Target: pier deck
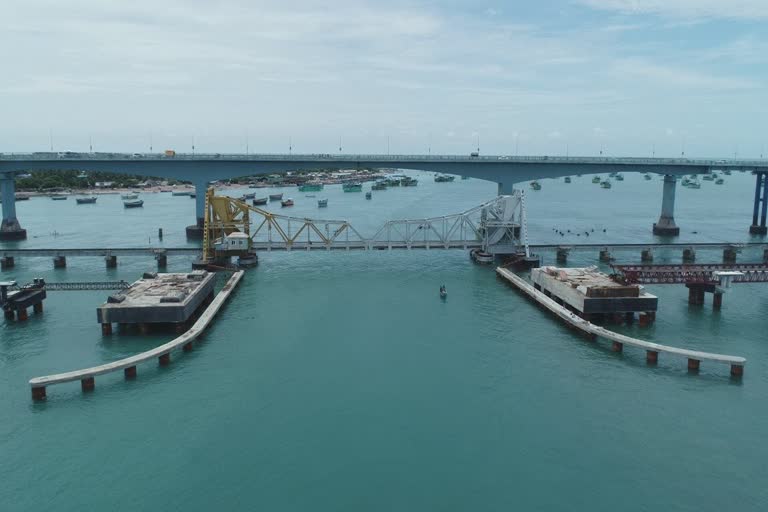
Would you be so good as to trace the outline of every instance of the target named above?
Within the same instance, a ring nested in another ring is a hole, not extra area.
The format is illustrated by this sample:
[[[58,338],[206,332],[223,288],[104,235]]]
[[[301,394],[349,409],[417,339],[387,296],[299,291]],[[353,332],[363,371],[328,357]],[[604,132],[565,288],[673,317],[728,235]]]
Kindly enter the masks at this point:
[[[136,365],[157,358],[160,364],[168,364],[170,360],[170,353],[181,346],[186,351],[192,349],[192,341],[198,338],[209,325],[236,287],[244,275],[244,271],[239,271],[234,273],[223,288],[190,329],[185,333],[167,343],[145,352],[119,360],[93,367],[62,373],[33,378],[29,381],[33,399],[40,400],[45,399],[47,386],[80,380],[83,390],[91,390],[95,387],[94,377],[123,370],[126,378],[132,378],[136,376]]]
[[[648,363],[657,364],[659,353],[666,353],[687,358],[689,371],[698,371],[700,362],[704,360],[720,363],[729,364],[732,376],[739,377],[743,375],[743,369],[747,361],[744,357],[718,354],[684,349],[646,341],[620,334],[601,327],[581,318],[538,291],[530,284],[509,270],[500,267],[496,270],[498,275],[510,283],[533,300],[556,316],[569,326],[581,332],[591,339],[599,337],[609,340],[613,342],[612,349],[617,352],[622,352],[624,344],[646,350],[646,358]]]

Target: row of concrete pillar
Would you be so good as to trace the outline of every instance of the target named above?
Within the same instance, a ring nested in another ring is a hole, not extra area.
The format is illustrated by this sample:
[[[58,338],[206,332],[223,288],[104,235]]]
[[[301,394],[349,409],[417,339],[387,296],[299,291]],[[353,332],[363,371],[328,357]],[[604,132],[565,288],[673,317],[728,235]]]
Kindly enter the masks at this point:
[[[15,266],[15,258],[11,256],[0,257],[0,270],[4,270],[12,268]],[[66,268],[67,264],[66,256],[55,256],[53,259],[53,266],[57,269]],[[167,254],[156,254],[155,257],[158,269],[165,269],[167,266]],[[105,256],[105,262],[106,268],[117,268],[117,256],[113,255]]]
[[[700,370],[700,360],[693,358],[687,358],[687,368],[689,372],[696,373]],[[646,350],[646,360],[647,364],[652,365],[658,364],[658,351],[650,350]],[[739,377],[743,376],[743,365],[737,364],[732,364],[730,367],[730,374],[734,377]],[[612,343],[612,351],[619,353],[623,352],[623,343],[614,341]]]
[[[736,263],[738,251],[740,250],[736,247],[727,247],[723,249],[723,263]],[[567,263],[567,259],[570,252],[570,247],[558,247],[556,251],[556,263],[563,264]],[[683,248],[682,259],[683,263],[694,263],[696,260],[696,251],[692,248]],[[614,259],[613,255],[607,247],[599,251],[599,261],[606,263],[611,263]],[[649,263],[654,260],[653,250],[650,248],[641,249],[641,262]],[[763,257],[763,262],[768,263],[768,250],[764,250]]]
[[[8,320],[14,320],[14,318],[19,321],[23,322],[28,320],[28,313],[27,308],[18,308],[14,311],[13,309],[8,309],[4,310],[4,317]],[[43,312],[43,302],[39,302],[32,305],[34,313],[39,314]]]
[[[713,309],[718,310],[722,308],[723,297],[723,293],[713,285],[709,284],[700,284],[697,283],[693,284],[686,284],[686,286],[689,290],[689,296],[688,301],[690,305],[703,305],[705,301],[705,295],[708,291],[713,294]]]

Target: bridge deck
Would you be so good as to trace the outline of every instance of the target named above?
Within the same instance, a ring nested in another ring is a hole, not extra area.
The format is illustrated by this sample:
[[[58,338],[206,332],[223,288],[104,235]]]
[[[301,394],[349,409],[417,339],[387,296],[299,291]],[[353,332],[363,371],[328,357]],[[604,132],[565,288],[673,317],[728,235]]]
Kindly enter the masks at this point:
[[[253,242],[253,248],[258,251],[307,250],[373,250],[396,249],[472,249],[481,247],[481,242],[477,240],[451,241],[446,244],[434,240],[422,241],[414,241],[410,243],[362,240],[364,241],[338,241],[330,246],[317,242],[295,242],[289,247],[281,242]],[[21,249],[0,248],[0,257],[35,257],[58,256],[74,257],[83,256],[128,256],[164,254],[169,256],[174,255],[199,255],[202,249],[191,247],[171,248],[145,247],[143,248],[59,248]],[[605,249],[619,251],[639,250],[647,248],[654,249],[724,249],[733,247],[743,249],[768,249],[768,243],[762,242],[737,243],[719,242],[705,242],[703,243],[659,243],[573,244],[537,244],[529,246],[532,251],[546,252],[564,248],[575,251],[596,250]]]

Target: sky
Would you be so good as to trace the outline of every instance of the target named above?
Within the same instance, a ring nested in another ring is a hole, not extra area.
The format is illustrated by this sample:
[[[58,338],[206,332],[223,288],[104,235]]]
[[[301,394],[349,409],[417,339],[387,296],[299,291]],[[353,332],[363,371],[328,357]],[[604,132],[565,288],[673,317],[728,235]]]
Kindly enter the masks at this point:
[[[768,158],[768,0],[610,0],[482,1],[212,0],[1,0],[0,9],[0,152],[54,151],[178,151],[215,152],[288,153],[320,153],[465,154],[479,147],[483,154],[732,157]]]

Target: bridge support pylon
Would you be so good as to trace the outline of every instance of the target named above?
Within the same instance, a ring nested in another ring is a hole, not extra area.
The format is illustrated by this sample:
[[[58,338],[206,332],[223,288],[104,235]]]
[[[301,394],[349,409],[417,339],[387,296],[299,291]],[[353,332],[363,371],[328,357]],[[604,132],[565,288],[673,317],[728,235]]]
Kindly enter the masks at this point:
[[[679,227],[675,224],[674,215],[674,210],[676,186],[676,177],[671,175],[664,175],[663,193],[661,214],[658,222],[653,224],[653,234],[659,236],[678,236],[680,232]]]
[[[752,223],[749,229],[750,234],[763,236],[768,234],[768,226],[765,224],[768,216],[768,175],[764,172],[756,172],[756,181]],[[758,222],[758,213],[759,214],[759,225]]]
[[[202,240],[204,235],[205,211],[205,197],[208,187],[208,180],[204,179],[199,180],[194,182],[195,190],[195,205],[196,223],[186,227],[186,235],[188,240]]]
[[[15,199],[15,182],[13,173],[0,173],[0,197],[2,200],[2,222],[0,225],[0,240],[6,241],[17,240],[23,240],[27,238],[27,231],[21,227],[16,216]]]

